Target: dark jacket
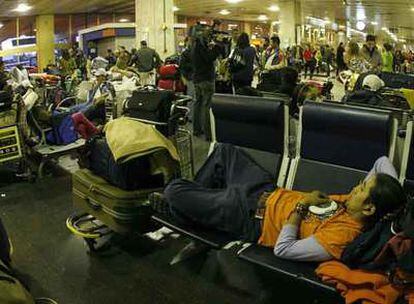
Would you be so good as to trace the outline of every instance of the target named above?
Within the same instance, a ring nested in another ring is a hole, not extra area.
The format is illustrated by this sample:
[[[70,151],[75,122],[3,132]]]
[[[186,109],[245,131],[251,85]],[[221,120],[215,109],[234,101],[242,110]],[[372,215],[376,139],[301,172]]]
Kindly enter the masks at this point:
[[[139,72],[149,72],[153,70],[155,68],[159,67],[161,63],[161,60],[159,55],[154,49],[147,47],[141,47],[137,52],[134,60]]]
[[[194,69],[194,75],[193,79],[194,83],[198,83],[206,81],[214,81],[215,77],[215,68],[214,61],[219,57],[220,53],[220,47],[216,45],[212,48],[209,48],[206,43],[201,41],[202,40],[197,40],[194,44],[191,55],[192,60]]]
[[[194,69],[193,66],[192,62],[191,53],[192,52],[190,48],[186,48],[181,55],[179,64],[181,75],[187,80],[193,80]]]
[[[256,52],[254,48],[250,46],[248,46],[242,50],[242,54],[245,64],[245,66],[241,69],[232,75],[232,78],[234,82],[238,83],[242,83],[248,85],[252,83],[254,72],[254,68],[253,68],[255,57],[256,59]]]

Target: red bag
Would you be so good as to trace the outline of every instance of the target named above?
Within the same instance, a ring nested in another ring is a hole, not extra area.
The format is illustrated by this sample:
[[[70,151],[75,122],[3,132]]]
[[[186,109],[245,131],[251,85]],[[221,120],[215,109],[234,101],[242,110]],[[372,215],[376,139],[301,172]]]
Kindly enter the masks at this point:
[[[181,80],[164,79],[160,79],[158,82],[158,85],[157,85],[159,89],[170,90],[177,92],[185,92],[185,86],[182,82]]]
[[[164,65],[160,67],[159,72],[161,80],[162,79],[167,79],[178,78],[179,76],[179,66],[175,64],[167,64],[169,65]]]

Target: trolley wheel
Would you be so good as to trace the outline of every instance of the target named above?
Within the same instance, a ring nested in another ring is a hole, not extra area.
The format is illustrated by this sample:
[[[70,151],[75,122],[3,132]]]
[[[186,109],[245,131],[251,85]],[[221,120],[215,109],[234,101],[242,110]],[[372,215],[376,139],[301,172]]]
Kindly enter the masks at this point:
[[[99,244],[99,243],[97,240],[100,238],[84,238],[84,240],[91,254],[100,254],[105,253],[111,248],[111,244],[109,240],[106,240],[103,244]]]

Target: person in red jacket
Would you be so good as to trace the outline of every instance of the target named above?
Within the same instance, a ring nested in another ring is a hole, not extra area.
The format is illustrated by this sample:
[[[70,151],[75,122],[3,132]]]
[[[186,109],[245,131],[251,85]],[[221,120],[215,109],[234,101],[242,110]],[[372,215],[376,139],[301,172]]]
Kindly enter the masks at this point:
[[[303,54],[305,65],[305,79],[306,77],[308,72],[308,68],[310,71],[310,79],[312,79],[314,72],[316,64],[316,60],[314,54],[310,45],[307,45],[307,46]]]

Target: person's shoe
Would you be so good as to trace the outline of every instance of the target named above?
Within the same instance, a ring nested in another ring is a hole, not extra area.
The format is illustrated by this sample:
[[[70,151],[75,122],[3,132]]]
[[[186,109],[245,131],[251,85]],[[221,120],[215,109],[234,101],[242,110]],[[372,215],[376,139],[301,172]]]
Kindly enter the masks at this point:
[[[170,210],[169,205],[165,198],[163,194],[158,192],[154,192],[148,195],[148,197],[149,203],[154,212],[165,215],[170,215]]]
[[[194,241],[192,241],[184,247],[175,257],[171,260],[170,265],[174,265],[180,262],[190,259],[206,252],[210,250],[211,248],[210,246],[200,242]]]

